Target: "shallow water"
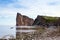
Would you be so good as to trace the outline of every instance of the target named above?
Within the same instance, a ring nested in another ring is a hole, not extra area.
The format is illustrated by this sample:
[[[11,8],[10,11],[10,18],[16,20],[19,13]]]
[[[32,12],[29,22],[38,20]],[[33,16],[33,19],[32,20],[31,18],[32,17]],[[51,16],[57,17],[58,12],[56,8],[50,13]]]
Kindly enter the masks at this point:
[[[8,26],[4,25],[6,26],[0,26],[0,38],[1,38],[13,35],[15,38],[16,36],[16,26]]]
[[[37,30],[17,30],[17,32],[22,32],[20,33],[25,32],[33,32]]]
[[[49,34],[46,34],[51,32],[56,30],[54,29],[56,28],[46,28],[44,29],[40,27],[36,27],[30,26],[32,27],[28,26],[23,27],[25,26],[20,26],[22,27],[17,27],[17,33],[16,34],[17,40],[60,40],[60,36],[52,36],[54,37],[50,36],[48,37]],[[38,29],[40,30],[37,30]]]

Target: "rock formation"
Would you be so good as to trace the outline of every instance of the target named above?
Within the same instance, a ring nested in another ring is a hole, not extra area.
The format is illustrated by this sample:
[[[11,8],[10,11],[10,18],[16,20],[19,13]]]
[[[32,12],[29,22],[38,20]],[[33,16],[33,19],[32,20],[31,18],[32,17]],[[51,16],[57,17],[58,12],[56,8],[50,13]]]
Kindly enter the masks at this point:
[[[36,25],[41,26],[41,25],[45,26],[45,22],[46,20],[42,17],[44,16],[39,16],[39,14],[32,25]]]
[[[22,15],[19,13],[17,13],[16,22],[16,26],[31,26],[33,24],[34,20],[24,15]]]
[[[53,18],[46,16],[39,16],[39,14],[32,25],[35,26],[33,25],[42,26],[47,26],[45,27],[54,26],[60,26],[60,18],[58,17],[51,17]],[[45,17],[46,17],[46,18],[45,19]]]
[[[60,40],[60,18],[58,17],[39,16],[39,14],[35,20],[35,21],[32,19],[24,15],[22,15],[20,13],[17,13],[17,17],[16,17],[16,26],[32,26],[32,27],[36,26],[36,28],[38,27],[39,29],[36,29],[36,31],[33,32],[27,32],[25,33],[23,32],[21,33],[19,31],[16,32],[16,38],[17,38],[17,40],[21,40],[23,38],[24,40],[32,40],[33,37],[33,40],[35,39],[35,40]],[[18,28],[16,28],[16,30],[23,30]],[[29,28],[27,28],[27,31],[28,29],[30,30]],[[39,26],[39,27],[38,26]],[[48,28],[47,28],[48,27]]]
[[[32,18],[30,18],[24,15],[22,15],[19,13],[17,13],[16,22],[16,26],[36,26],[34,25],[41,26],[60,26],[60,18],[58,17],[54,17],[42,16],[38,15],[36,19],[35,18],[35,22]],[[52,21],[52,19],[53,19],[53,20]]]

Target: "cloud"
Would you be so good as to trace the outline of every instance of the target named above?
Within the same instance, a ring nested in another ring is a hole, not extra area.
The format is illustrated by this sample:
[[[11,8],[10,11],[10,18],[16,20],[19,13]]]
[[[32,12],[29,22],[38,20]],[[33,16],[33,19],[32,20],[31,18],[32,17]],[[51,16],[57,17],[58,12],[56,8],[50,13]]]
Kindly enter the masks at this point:
[[[58,2],[51,2],[47,4],[49,5],[60,5],[60,1]]]
[[[48,5],[53,6],[57,5],[55,6],[60,5],[60,0],[51,0],[53,1],[50,1],[46,4]]]
[[[1,24],[0,22],[1,26],[2,24],[11,25],[15,25],[16,21],[15,19],[16,17],[16,13],[19,12],[24,15],[28,15],[27,16],[35,19],[37,15],[43,15],[56,16],[60,16],[59,13],[60,15],[60,0],[2,0],[4,1],[0,0],[0,18],[1,22],[0,20]],[[1,18],[1,16],[2,16],[2,17]],[[5,24],[5,22],[6,22],[6,23]],[[12,23],[11,24],[11,22],[12,22]]]
[[[53,2],[49,3],[49,5],[57,5],[57,3],[56,2]]]

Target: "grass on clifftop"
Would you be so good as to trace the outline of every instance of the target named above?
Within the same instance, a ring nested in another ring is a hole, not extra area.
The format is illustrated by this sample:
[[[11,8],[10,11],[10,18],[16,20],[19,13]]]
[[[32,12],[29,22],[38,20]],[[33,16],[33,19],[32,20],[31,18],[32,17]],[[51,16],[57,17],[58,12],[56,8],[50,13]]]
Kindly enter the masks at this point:
[[[58,17],[53,17],[47,16],[43,16],[47,21],[48,22],[53,22],[58,20],[60,18]]]

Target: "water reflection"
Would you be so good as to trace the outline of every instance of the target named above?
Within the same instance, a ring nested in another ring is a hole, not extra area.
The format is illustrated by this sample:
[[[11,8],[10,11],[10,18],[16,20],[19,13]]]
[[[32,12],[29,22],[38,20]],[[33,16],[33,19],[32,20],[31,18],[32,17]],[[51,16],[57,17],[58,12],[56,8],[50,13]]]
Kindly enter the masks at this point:
[[[37,39],[40,34],[38,30],[40,29],[40,27],[32,26],[17,26],[16,29],[16,36],[17,40],[30,40],[34,39],[35,40],[36,37]]]
[[[33,32],[37,30],[35,30],[17,30],[17,32]]]

